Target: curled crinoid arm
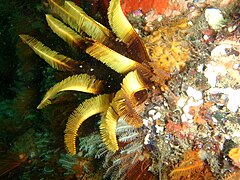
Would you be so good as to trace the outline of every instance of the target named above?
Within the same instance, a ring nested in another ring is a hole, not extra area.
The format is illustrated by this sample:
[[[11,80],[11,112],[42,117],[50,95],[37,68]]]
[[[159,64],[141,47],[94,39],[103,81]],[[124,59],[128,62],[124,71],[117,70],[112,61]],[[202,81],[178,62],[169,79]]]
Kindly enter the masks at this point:
[[[117,113],[129,124],[137,128],[141,127],[143,123],[142,119],[139,115],[137,111],[137,109],[138,105],[145,101],[147,98],[147,93],[139,93],[142,92],[146,92],[146,85],[141,80],[139,76],[138,75],[137,71],[133,71],[129,73],[128,73],[123,80],[122,87],[116,94],[114,99],[113,100],[113,105],[116,110]]]
[[[137,71],[133,71],[129,73],[128,73],[123,80],[122,87],[122,88],[128,97],[135,106],[142,103],[143,102],[147,99],[147,93],[143,93],[145,92],[146,92],[147,86],[141,78]],[[140,96],[137,94],[141,94]],[[142,93],[140,93],[141,91]]]
[[[50,104],[51,104],[51,100],[60,92],[65,91],[70,91],[68,90],[74,91],[78,91],[95,94],[99,94],[101,92],[102,86],[103,81],[96,80],[94,76],[91,76],[87,74],[81,74],[79,75],[74,75],[67,78],[56,84],[51,88],[48,90],[40,104],[39,104],[37,108],[40,109],[41,109]]]
[[[75,109],[75,110],[69,118],[66,126],[64,140],[65,138],[65,143],[69,153],[73,155],[76,154],[76,140],[77,132],[82,123],[90,117],[96,114],[105,112],[108,108],[109,107],[112,96],[111,94],[102,94],[104,95],[99,95],[95,97],[86,100]]]
[[[115,111],[112,106],[109,106],[109,107],[106,113],[105,117],[102,118],[100,127],[100,131],[103,141],[106,145],[109,150],[113,152],[115,152],[119,149],[117,141],[116,133],[116,129],[117,123],[119,117],[117,113]]]
[[[120,90],[116,93],[116,94],[113,100],[113,104],[114,108],[119,115],[120,116],[129,124],[136,128],[141,127],[143,123],[142,119],[141,118],[137,112],[136,112],[134,104],[133,105],[131,101],[124,91]]]

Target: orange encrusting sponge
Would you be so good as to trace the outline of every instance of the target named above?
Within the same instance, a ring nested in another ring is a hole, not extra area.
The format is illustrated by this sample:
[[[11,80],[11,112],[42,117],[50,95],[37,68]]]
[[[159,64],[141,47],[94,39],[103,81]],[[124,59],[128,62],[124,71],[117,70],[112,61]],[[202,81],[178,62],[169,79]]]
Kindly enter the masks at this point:
[[[121,3],[122,8],[124,13],[127,14],[139,9],[142,10],[143,13],[146,13],[150,11],[151,10],[155,10],[157,14],[163,14],[165,11],[168,5],[168,0],[122,0]]]

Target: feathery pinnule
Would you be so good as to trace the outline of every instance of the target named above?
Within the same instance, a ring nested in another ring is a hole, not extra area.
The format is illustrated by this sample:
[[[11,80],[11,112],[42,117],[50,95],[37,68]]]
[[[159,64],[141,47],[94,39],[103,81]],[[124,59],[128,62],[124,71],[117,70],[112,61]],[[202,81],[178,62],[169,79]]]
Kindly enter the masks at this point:
[[[104,44],[106,44],[109,42],[109,38],[113,36],[112,32],[104,26],[96,21],[91,17],[86,14],[83,10],[83,9],[76,5],[71,1],[66,1],[61,5],[56,2],[53,0],[48,0],[48,2],[53,12],[60,16],[63,21],[76,31],[80,33],[83,31],[84,32],[89,36],[94,39]]]
[[[84,37],[81,36],[58,20],[52,16],[50,15],[46,15],[46,18],[51,29],[60,37],[71,46],[83,49],[87,53],[98,60],[102,62],[113,69],[114,70],[120,73],[126,73],[137,68],[144,68],[143,65],[114,51],[101,43],[92,39]]]
[[[40,104],[39,104],[37,108],[40,109],[41,109],[50,104],[51,104],[51,100],[57,95],[57,93],[64,91],[70,91],[68,90],[74,91],[78,91],[95,94],[99,94],[100,93],[102,89],[102,85],[103,81],[97,80],[96,79],[94,76],[91,76],[87,74],[82,74],[78,75],[74,75],[67,78],[56,84],[51,88],[48,90]]]
[[[134,60],[138,61],[139,62],[149,62],[150,60],[148,54],[144,45],[142,41],[137,33],[134,29],[133,27],[125,16],[121,8],[120,1],[121,0],[111,0],[109,6],[108,11],[108,15],[109,23],[113,31],[121,41],[123,41],[129,48],[134,50],[137,49],[137,51],[131,54],[134,56]]]
[[[122,87],[116,94],[113,100],[113,106],[117,113],[129,124],[137,128],[141,127],[143,123],[142,118],[139,116],[137,110],[136,112],[136,108],[138,105],[139,98],[135,95],[139,92],[146,90],[147,85],[143,83],[138,75],[137,71],[131,71],[131,72],[127,74],[123,80]],[[148,98],[147,97],[147,96],[143,97],[140,98]],[[140,100],[143,101],[142,99]]]
[[[88,54],[102,62],[117,72],[120,73],[126,74],[128,72],[137,68],[137,67],[141,68],[142,66],[143,65],[139,63],[116,52],[100,43],[96,41],[92,44],[93,45],[86,49],[86,53],[88,53]]]
[[[55,18],[51,15],[50,14],[46,14],[46,18],[48,25],[52,30],[55,33],[66,42],[71,46],[78,49],[84,43],[84,39],[83,38],[80,34],[68,27],[63,23],[59,20]]]
[[[102,94],[104,95],[99,95],[86,100],[76,108],[72,114],[68,119],[68,120],[65,131],[65,135],[64,137],[66,146],[69,153],[73,155],[76,154],[76,140],[77,132],[82,123],[90,117],[96,114],[104,112],[108,109],[112,96],[111,94]]]
[[[108,149],[114,152],[115,152],[119,149],[116,136],[116,130],[117,122],[119,117],[117,113],[116,113],[112,107],[113,106],[109,106],[109,108],[107,110],[105,117],[102,118],[100,127],[100,131],[103,141],[106,145]]]
[[[50,48],[46,46],[35,38],[28,35],[22,35],[19,35],[23,42],[27,44],[31,47],[33,51],[43,59],[52,67],[58,70],[65,71],[74,71],[79,64],[79,62],[68,57],[59,53],[59,52],[51,50]]]

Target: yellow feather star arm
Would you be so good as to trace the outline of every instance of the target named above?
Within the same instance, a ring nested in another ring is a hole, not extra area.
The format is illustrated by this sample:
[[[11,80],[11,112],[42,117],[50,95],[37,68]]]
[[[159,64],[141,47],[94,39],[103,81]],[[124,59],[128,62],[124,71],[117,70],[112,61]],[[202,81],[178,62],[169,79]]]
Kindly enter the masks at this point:
[[[99,42],[89,38],[84,38],[84,39],[75,32],[63,24],[63,23],[52,16],[51,15],[47,15],[48,24],[54,32],[66,42],[73,46],[78,47],[85,50],[85,52],[104,63],[111,68],[119,73],[126,73],[137,68],[145,68],[143,65],[135,61],[120,54],[104,45]]]
[[[36,39],[28,35],[19,35],[23,42],[27,44],[31,47],[33,51],[48,63],[49,65],[58,70],[65,71],[73,71],[79,65],[78,61],[72,59],[55,51],[52,50]]]
[[[135,31],[132,26],[126,18],[122,11],[120,4],[120,0],[111,0],[109,5],[108,14],[109,23],[113,31],[124,43],[129,44],[129,41],[130,43],[132,39],[132,35]]]
[[[119,73],[126,73],[135,69],[139,67],[140,69],[143,65],[133,60],[122,55],[111,49],[96,41],[92,44],[92,45],[85,50],[88,54],[104,63],[108,66],[114,70]]]
[[[146,100],[147,96],[146,89],[147,89],[147,85],[145,85],[139,76],[137,71],[131,71],[131,72],[127,74],[123,80],[122,87],[116,94],[114,99],[113,100],[113,106],[118,114],[130,125],[135,126],[133,127],[137,128],[141,127],[143,123],[142,119],[137,112],[137,108],[139,104]]]
[[[116,113],[112,107],[113,106],[109,106],[108,110],[107,111],[106,116],[102,119],[100,127],[100,131],[103,141],[106,145],[109,150],[115,152],[119,149],[116,136],[116,130],[117,122],[119,117],[117,113]]]
[[[102,88],[102,81],[96,80],[94,76],[90,76],[87,74],[79,74],[81,75],[77,75],[71,76],[54,85],[52,88],[50,88],[37,108],[40,109],[41,109],[47,105],[51,104],[51,99],[55,97],[56,94],[60,92],[65,91],[71,90],[85,92],[95,94],[99,94]]]
[[[103,42],[108,42],[109,37],[113,36],[110,30],[96,21],[85,13],[81,8],[70,1],[65,1],[63,5],[60,5],[53,0],[48,0],[48,2],[52,10],[61,17],[64,22],[72,27],[75,31],[79,32],[83,31],[88,35],[94,39],[100,42],[105,43]]]
[[[146,90],[147,86],[141,79],[137,71],[131,71],[125,76],[123,80],[122,87],[126,93],[126,94],[133,103],[134,104],[136,105],[137,103],[137,99],[133,96],[138,92],[144,90]]]
[[[113,36],[112,32],[104,26],[86,14],[81,8],[70,1],[66,1],[65,4],[65,6],[68,11],[69,12],[75,15],[78,20],[79,30],[81,29],[82,30],[91,37],[96,40],[100,42],[105,42],[103,41],[108,40],[108,38]]]
[[[143,122],[142,118],[139,115],[136,111],[135,106],[126,94],[126,92],[122,89],[116,93],[116,94],[113,100],[112,105],[113,107],[120,117],[122,117],[128,124],[134,126],[132,127],[138,128],[142,126]]]
[[[70,28],[63,24],[62,22],[55,18],[51,15],[47,14],[46,17],[47,22],[49,26],[53,31],[55,33],[60,37],[66,42],[70,45],[77,48],[81,45],[83,41],[83,37],[79,34],[74,31]]]
[[[109,6],[108,11],[108,15],[109,23],[113,31],[117,36],[119,38],[131,49],[133,49],[132,55],[133,55],[135,60],[139,62],[146,61],[144,62],[149,62],[150,60],[146,49],[142,41],[139,36],[123,13],[121,8],[120,1],[121,0],[111,0]]]
[[[76,154],[76,140],[77,132],[82,123],[87,119],[92,116],[96,114],[101,113],[107,110],[110,104],[111,98],[112,100],[112,95],[110,94],[102,94],[104,95],[99,95],[95,97],[85,100],[82,104],[78,106],[68,120],[65,131],[65,135],[64,137],[66,146],[69,153],[73,155]]]

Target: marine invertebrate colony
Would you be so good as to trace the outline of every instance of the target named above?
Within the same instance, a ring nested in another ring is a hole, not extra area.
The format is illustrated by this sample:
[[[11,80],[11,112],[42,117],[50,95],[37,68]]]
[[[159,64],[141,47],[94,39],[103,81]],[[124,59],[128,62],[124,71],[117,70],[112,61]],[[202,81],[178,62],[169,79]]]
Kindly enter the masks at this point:
[[[37,109],[40,109],[51,103],[51,101],[59,92],[72,90],[90,93],[98,95],[85,101],[77,107],[68,120],[65,131],[65,144],[70,154],[76,154],[76,138],[78,129],[84,121],[95,114],[102,113],[102,117],[100,127],[101,136],[108,149],[114,152],[119,149],[116,134],[116,127],[119,117],[123,118],[129,125],[138,128],[143,125],[143,121],[140,115],[143,103],[148,98],[148,91],[164,86],[166,80],[170,77],[169,73],[169,69],[163,70],[149,61],[151,61],[142,41],[121,10],[120,0],[111,0],[108,9],[108,14],[109,24],[112,29],[112,31],[107,28],[90,17],[79,7],[70,1],[66,1],[62,4],[58,3],[53,0],[48,0],[49,5],[53,13],[57,15],[58,19],[52,15],[48,14],[46,16],[47,23],[52,30],[56,34],[71,46],[76,49],[81,49],[91,56],[105,64],[117,72],[125,75],[121,85],[121,89],[113,94],[104,94],[103,81],[87,74],[78,74],[80,68],[80,62],[52,50],[36,39],[28,35],[20,35],[21,39],[32,48],[34,52],[38,55],[54,68],[58,70],[71,72],[75,75],[69,77],[53,86],[46,94]]]
[[[112,78],[113,76],[107,73],[95,73],[105,66],[103,65],[91,73],[86,66],[79,56],[69,52],[68,56],[58,53],[65,48],[63,43],[57,53],[58,47],[49,48],[37,39],[28,35],[20,35],[21,39],[35,51],[43,59],[54,68],[64,72],[61,77],[71,76],[52,87],[46,94],[38,106],[38,110],[52,103],[46,111],[53,112],[57,104],[62,105],[53,115],[43,114],[46,118],[56,115],[61,118],[54,117],[50,123],[55,122],[51,128],[58,126],[60,120],[65,125],[65,118],[76,104],[73,100],[77,93],[64,93],[59,97],[60,93],[64,91],[79,91],[93,94],[91,98],[83,101],[69,117],[66,126],[64,140],[69,154],[60,158],[59,162],[66,171],[65,176],[72,177],[108,177],[115,179],[153,179],[157,176],[161,179],[175,179],[196,178],[200,179],[211,176],[221,180],[231,171],[237,172],[239,157],[239,152],[234,150],[239,147],[239,111],[237,103],[231,103],[234,96],[229,96],[240,90],[237,83],[231,80],[237,80],[239,51],[233,46],[231,57],[224,57],[227,61],[221,62],[222,57],[214,57],[212,49],[216,44],[209,44],[203,41],[201,26],[204,22],[208,28],[204,15],[195,21],[188,22],[183,15],[176,19],[164,17],[154,19],[151,13],[136,17],[129,15],[133,20],[133,24],[143,38],[143,42],[122,13],[119,0],[111,0],[108,9],[108,16],[109,24],[104,26],[96,21],[71,1],[48,0],[49,14],[45,15],[49,26],[48,30],[52,31],[65,41],[77,52],[85,52],[97,60],[108,66],[121,75],[121,82],[114,82],[118,87],[107,89],[108,82],[103,80],[105,74]],[[89,117],[101,113],[100,128],[100,133],[96,132],[95,127],[84,128],[89,122],[85,122]],[[226,77],[216,68],[220,63],[229,73],[229,66],[235,73],[231,74],[232,79],[226,81]],[[221,74],[221,78],[216,78],[214,83],[210,82],[212,74]],[[191,56],[187,68],[183,67],[191,52]],[[65,127],[61,127],[56,135],[61,135]],[[47,174],[53,170],[48,167],[43,170]],[[93,131],[93,135],[83,136],[86,130],[88,134]],[[56,162],[59,157],[55,156],[52,160]],[[216,37],[221,36],[220,32],[216,32]],[[51,87],[44,82],[43,87]],[[225,87],[229,87],[231,91],[225,91]],[[75,60],[69,57],[79,57]],[[76,137],[81,133],[81,139]],[[62,154],[64,148],[59,148]],[[58,45],[56,40],[53,44]],[[47,39],[46,45],[50,43]],[[80,126],[82,131],[78,132]]]

